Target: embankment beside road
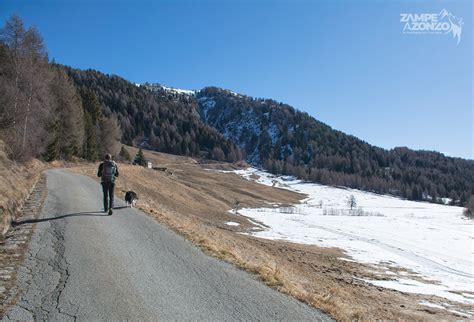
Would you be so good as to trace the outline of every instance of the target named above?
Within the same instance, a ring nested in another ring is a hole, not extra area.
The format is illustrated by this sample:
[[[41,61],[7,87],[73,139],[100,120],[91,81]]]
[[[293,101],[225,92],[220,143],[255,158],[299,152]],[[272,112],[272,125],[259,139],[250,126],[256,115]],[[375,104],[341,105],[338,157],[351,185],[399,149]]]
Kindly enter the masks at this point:
[[[0,229],[2,233],[2,239],[6,234],[10,227],[12,220],[20,215],[25,202],[33,190],[41,175],[42,170],[47,168],[46,164],[36,159],[34,159],[24,164],[20,164],[8,159],[4,142],[0,140],[0,205],[3,209],[2,219]]]

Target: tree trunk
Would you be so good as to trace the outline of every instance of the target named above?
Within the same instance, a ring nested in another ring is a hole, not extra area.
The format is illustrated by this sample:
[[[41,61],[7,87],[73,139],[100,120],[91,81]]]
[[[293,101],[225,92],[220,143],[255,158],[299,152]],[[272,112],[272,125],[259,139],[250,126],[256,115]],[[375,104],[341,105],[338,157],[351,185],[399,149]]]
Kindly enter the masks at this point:
[[[15,58],[15,74],[16,72],[15,81],[15,93],[14,100],[13,119],[13,126],[14,134],[16,131],[16,119],[18,100],[19,90],[18,86],[19,72],[19,68],[18,63]]]
[[[25,119],[23,131],[22,144],[22,153],[23,155],[24,151],[26,143],[26,136],[28,121],[29,112],[30,108],[33,91],[33,88],[32,83],[30,80],[29,87],[29,93],[28,100],[26,108]]]

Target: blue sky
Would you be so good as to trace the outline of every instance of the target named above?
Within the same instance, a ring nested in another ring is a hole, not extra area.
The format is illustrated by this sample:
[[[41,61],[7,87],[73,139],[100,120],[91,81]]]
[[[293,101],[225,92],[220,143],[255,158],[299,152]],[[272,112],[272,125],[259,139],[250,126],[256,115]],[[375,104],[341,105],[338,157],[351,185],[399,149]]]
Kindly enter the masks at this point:
[[[28,26],[35,25],[43,35],[51,57],[58,62],[82,69],[92,68],[107,73],[119,75],[133,82],[156,82],[169,86],[187,89],[197,89],[212,85],[257,97],[271,98],[288,103],[337,129],[356,136],[372,144],[386,148],[398,146],[439,151],[448,155],[474,159],[473,77],[472,73],[473,7],[471,0],[391,1],[374,0],[368,1],[342,0],[312,1],[216,0],[190,1],[104,1],[0,0],[0,20],[2,24],[13,13],[17,13]],[[443,8],[464,21],[460,43],[449,34],[403,34],[400,13],[439,13]]]

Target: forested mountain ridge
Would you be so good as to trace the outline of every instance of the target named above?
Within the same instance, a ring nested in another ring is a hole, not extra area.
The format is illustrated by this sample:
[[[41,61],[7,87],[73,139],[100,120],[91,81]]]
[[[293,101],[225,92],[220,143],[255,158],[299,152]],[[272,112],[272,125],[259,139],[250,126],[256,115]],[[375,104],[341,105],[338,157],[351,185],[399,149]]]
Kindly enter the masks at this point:
[[[214,127],[240,147],[246,154],[247,161],[253,164],[262,166],[272,172],[295,175],[296,177],[326,184],[345,186],[382,193],[388,193],[415,200],[440,201],[446,197],[452,199],[452,203],[465,203],[470,195],[474,194],[474,161],[457,158],[447,157],[440,153],[429,151],[414,151],[403,147],[387,150],[373,146],[355,137],[333,129],[304,112],[297,111],[291,106],[269,99],[257,99],[215,87],[208,87],[196,93],[196,97],[199,103],[201,117],[210,125]]]
[[[387,193],[415,200],[440,201],[444,198],[452,199],[452,203],[464,204],[474,191],[474,161],[447,157],[440,153],[428,151],[414,151],[404,147],[387,150],[373,146],[355,137],[336,130],[305,113],[301,112],[286,104],[269,99],[257,99],[215,87],[210,87],[197,91],[173,89],[157,84],[146,83],[141,85],[133,84],[117,76],[108,76],[96,71],[83,71],[68,69],[71,77],[79,88],[92,90],[97,93],[104,115],[116,114],[121,125],[123,142],[137,145],[141,144],[150,149],[184,155],[197,155],[196,151],[185,147],[203,146],[210,152],[209,157],[223,161],[234,161],[243,157],[251,164],[262,167],[274,173],[294,175],[299,178],[327,184],[344,186],[382,193]],[[197,141],[204,137],[213,144],[207,145]],[[187,121],[192,120],[192,127]]]
[[[97,97],[103,114],[108,117],[112,115],[117,118],[122,134],[121,138],[123,143],[139,146],[158,151],[191,156],[205,156],[221,161],[233,162],[241,159],[240,151],[233,143],[216,130],[203,122],[198,113],[198,104],[193,96],[183,95],[174,95],[168,90],[158,87],[153,90],[146,86],[138,86],[118,76],[104,74],[94,70],[79,70],[63,66],[80,92],[93,91]]]

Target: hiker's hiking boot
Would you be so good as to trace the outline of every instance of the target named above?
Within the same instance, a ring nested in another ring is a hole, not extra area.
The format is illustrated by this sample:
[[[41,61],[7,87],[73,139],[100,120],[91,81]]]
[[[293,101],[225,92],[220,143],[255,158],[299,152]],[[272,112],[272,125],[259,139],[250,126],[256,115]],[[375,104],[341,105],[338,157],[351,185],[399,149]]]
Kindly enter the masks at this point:
[[[111,216],[113,213],[112,209],[109,209],[108,211],[108,215]]]

